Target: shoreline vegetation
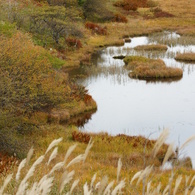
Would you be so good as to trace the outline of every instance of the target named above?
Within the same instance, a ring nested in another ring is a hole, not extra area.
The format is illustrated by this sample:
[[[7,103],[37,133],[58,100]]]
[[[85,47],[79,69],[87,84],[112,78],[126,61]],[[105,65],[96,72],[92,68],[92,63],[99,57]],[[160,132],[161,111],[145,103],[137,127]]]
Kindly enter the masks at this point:
[[[85,112],[87,120],[91,119],[87,112],[95,111],[98,106],[85,88],[78,85],[68,74],[69,69],[83,65],[91,67],[91,55],[104,47],[114,45],[123,45],[125,41],[130,41],[129,37],[148,35],[158,32],[169,31],[178,33],[182,36],[195,37],[195,31],[194,25],[195,19],[194,15],[195,5],[193,0],[186,1],[166,0],[152,1],[148,0],[110,0],[106,1],[100,0],[33,0],[28,1],[20,0],[9,1],[5,0],[0,0],[0,127],[0,194],[4,192],[11,194],[16,194],[18,183],[14,180],[10,182],[12,173],[17,174],[19,164],[25,157],[30,158],[28,152],[33,144],[37,156],[32,157],[33,163],[46,151],[49,144],[58,137],[63,137],[59,147],[54,149],[50,157],[50,163],[46,162],[37,165],[41,171],[35,172],[34,178],[36,182],[59,162],[63,162],[66,150],[70,147],[71,158],[69,162],[82,153],[88,156],[85,163],[77,164],[67,171],[65,167],[49,175],[45,175],[49,186],[53,186],[51,194],[60,194],[58,188],[60,180],[66,183],[74,174],[70,172],[75,170],[75,177],[80,179],[80,184],[76,189],[76,194],[91,194],[87,191],[92,190],[94,176],[97,172],[97,179],[104,190],[108,183],[106,174],[109,178],[110,185],[107,195],[114,190],[111,186],[118,187],[115,192],[120,189],[126,193],[146,194],[144,190],[148,189],[147,195],[157,192],[163,193],[167,186],[167,180],[171,181],[168,188],[169,192],[183,194],[189,192],[194,194],[194,171],[192,167],[191,159],[187,158],[177,162],[170,170],[161,171],[160,168],[164,160],[170,160],[177,156],[177,147],[165,144],[162,138],[159,150],[150,164],[152,152],[158,141],[138,136],[128,136],[124,135],[112,136],[105,133],[96,134],[79,132],[74,125],[65,123],[76,116],[82,125],[82,121],[78,115]],[[129,76],[136,78],[143,78],[150,77],[159,78],[182,77],[182,70],[178,69],[167,68],[161,60],[154,60],[142,58],[129,64],[130,57],[126,57],[126,68],[132,71]],[[28,159],[20,178],[24,178],[32,164]],[[166,51],[165,46],[156,46],[152,48],[141,46],[141,50],[154,49]],[[135,188],[131,183],[139,177],[139,185]],[[64,192],[70,192],[72,184],[65,187]],[[92,136],[94,143],[92,149],[88,143]],[[188,54],[183,54],[182,59],[189,59]],[[82,154],[75,162],[83,161]],[[190,59],[194,59],[194,54],[190,54]],[[65,172],[64,177],[60,178],[60,174]],[[102,188],[98,188],[93,192],[98,192]],[[146,69],[147,75],[141,73]],[[181,181],[180,175],[185,176]],[[153,177],[153,184],[149,183]],[[78,145],[75,150],[74,144]],[[152,170],[153,175],[149,177]],[[44,164],[48,163],[49,167]],[[38,189],[36,185],[34,189]]]

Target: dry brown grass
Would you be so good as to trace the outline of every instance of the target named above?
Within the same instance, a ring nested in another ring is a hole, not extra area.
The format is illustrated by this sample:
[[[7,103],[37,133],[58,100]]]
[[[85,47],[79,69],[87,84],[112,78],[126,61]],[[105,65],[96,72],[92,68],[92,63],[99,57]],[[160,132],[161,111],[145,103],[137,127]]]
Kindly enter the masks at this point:
[[[179,77],[180,78],[182,77],[183,73],[182,69],[169,67],[166,67],[165,63],[162,60],[158,59],[149,59],[144,57],[134,56],[129,56],[125,58],[124,57],[124,61],[127,69],[133,71],[129,73],[129,76],[132,78],[145,79],[162,79]]]
[[[179,61],[191,62],[195,62],[195,53],[181,53],[177,54],[178,55],[174,58]]]
[[[165,45],[157,45],[151,44],[153,45],[143,45],[137,46],[133,49],[138,50],[154,51],[165,51],[169,48]]]

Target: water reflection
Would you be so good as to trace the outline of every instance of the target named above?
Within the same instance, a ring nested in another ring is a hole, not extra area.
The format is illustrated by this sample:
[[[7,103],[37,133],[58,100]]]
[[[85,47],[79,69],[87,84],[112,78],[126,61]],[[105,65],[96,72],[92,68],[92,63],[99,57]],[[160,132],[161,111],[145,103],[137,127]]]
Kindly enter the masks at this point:
[[[98,107],[98,111],[92,115],[90,120],[80,129],[84,131],[100,132],[105,131],[114,135],[120,134],[135,135],[143,135],[147,137],[151,132],[155,132],[150,138],[157,138],[161,131],[165,128],[170,128],[170,135],[169,142],[175,142],[176,145],[182,144],[186,139],[195,134],[195,77],[194,64],[179,62],[175,61],[174,57],[179,52],[187,52],[191,51],[195,52],[195,43],[194,38],[190,37],[186,38],[186,40],[182,37],[174,33],[167,33],[166,31],[165,35],[159,34],[148,37],[143,37],[131,38],[131,43],[126,43],[121,47],[109,47],[103,50],[97,55],[92,58],[94,66],[85,69],[85,74],[90,75],[89,77],[82,79],[78,79],[78,83],[84,84],[97,103]],[[123,60],[112,58],[121,55],[138,55],[153,58],[161,58],[165,62],[167,66],[183,68],[184,74],[181,80],[146,81],[128,78],[128,73],[123,67],[124,65]],[[156,43],[169,45],[167,52],[152,52],[136,51],[132,49],[138,45],[151,44]],[[195,154],[193,150],[195,143],[191,143],[184,152],[191,157],[195,167]]]

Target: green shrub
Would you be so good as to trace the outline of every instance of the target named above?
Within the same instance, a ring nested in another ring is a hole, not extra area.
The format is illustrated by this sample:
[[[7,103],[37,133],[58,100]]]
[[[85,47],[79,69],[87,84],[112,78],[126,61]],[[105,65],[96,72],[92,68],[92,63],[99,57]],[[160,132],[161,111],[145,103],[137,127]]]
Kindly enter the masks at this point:
[[[84,12],[84,17],[88,20],[92,21],[93,22],[104,22],[113,20],[114,16],[112,12],[107,9],[105,5],[105,1],[103,0],[86,0],[86,1],[83,6]]]

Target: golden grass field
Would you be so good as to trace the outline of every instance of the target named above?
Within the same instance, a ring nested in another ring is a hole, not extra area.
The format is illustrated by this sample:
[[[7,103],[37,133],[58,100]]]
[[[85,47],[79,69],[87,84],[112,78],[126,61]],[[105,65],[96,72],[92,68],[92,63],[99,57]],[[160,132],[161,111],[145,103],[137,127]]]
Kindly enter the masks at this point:
[[[87,134],[83,134],[74,126],[64,126],[57,123],[49,124],[43,123],[38,131],[34,132],[30,135],[34,143],[34,155],[28,166],[21,173],[22,178],[32,163],[36,159],[43,154],[52,140],[62,137],[63,141],[59,144],[58,155],[51,163],[49,167],[45,166],[46,160],[38,166],[38,171],[35,172],[31,182],[39,178],[57,163],[63,161],[65,154],[69,147],[76,143],[77,147],[71,155],[70,160],[78,155],[84,153],[90,136],[94,142],[93,146],[90,151],[84,164],[81,162],[70,167],[67,171],[75,170],[75,174],[74,178],[81,179],[73,194],[83,194],[83,185],[87,182],[89,186],[93,176],[97,172],[97,177],[96,181],[100,181],[107,174],[109,183],[114,179],[116,187],[118,161],[121,157],[122,167],[120,174],[120,180],[125,179],[126,187],[122,190],[123,194],[142,194],[143,186],[143,182],[137,186],[129,184],[132,178],[138,171],[146,168],[147,165],[154,165],[153,171],[146,182],[152,181],[152,187],[156,188],[161,182],[163,190],[169,184],[173,171],[174,173],[171,192],[176,185],[176,179],[182,174],[182,180],[176,194],[185,194],[186,185],[188,176],[192,179],[194,172],[191,168],[189,159],[184,162],[185,167],[178,164],[171,170],[162,171],[159,169],[167,150],[168,146],[164,144],[158,152],[155,158],[151,158],[155,141],[140,137],[130,137],[123,135],[113,137],[105,133],[95,134],[91,133]],[[182,35],[195,37],[195,4],[194,0],[158,0],[154,1],[158,7],[167,12],[174,15],[174,17],[145,19],[145,14],[151,14],[150,8],[141,8],[135,13],[129,13],[119,8],[113,7],[113,3],[117,0],[107,0],[104,5],[109,9],[121,13],[127,17],[128,23],[105,22],[98,25],[107,28],[108,35],[98,35],[93,33],[89,30],[84,28],[82,29],[85,35],[82,39],[83,47],[76,51],[67,51],[66,56],[66,64],[60,69],[65,72],[68,67],[80,66],[80,61],[90,62],[91,53],[105,46],[112,45],[120,45],[124,43],[123,38],[151,34],[155,32],[160,32],[166,30],[175,31]],[[16,173],[19,164],[18,159],[12,157],[5,162],[2,159],[1,166],[0,187],[9,173]],[[65,169],[61,169],[54,174],[55,178],[54,185],[50,194],[59,194],[59,181]],[[8,186],[5,191],[9,194],[15,194],[18,184],[14,179]],[[82,104],[78,108],[74,108],[73,113],[80,109],[82,110]],[[189,189],[191,191],[194,189],[195,183],[193,182]],[[68,192],[71,186],[69,183],[64,191]],[[35,121],[37,116],[41,121],[41,114],[34,117]],[[10,164],[7,169],[6,164]],[[182,72],[178,71],[180,76]],[[194,60],[194,53],[192,57]]]

